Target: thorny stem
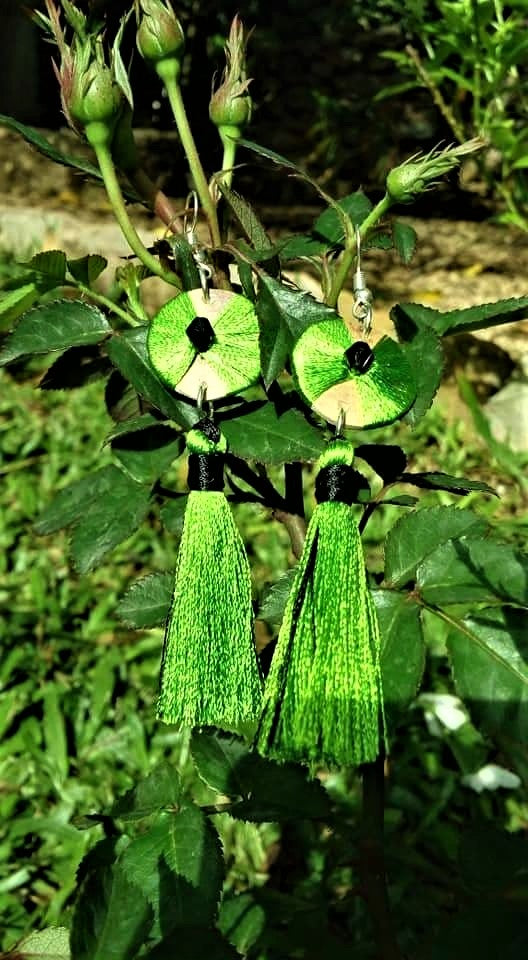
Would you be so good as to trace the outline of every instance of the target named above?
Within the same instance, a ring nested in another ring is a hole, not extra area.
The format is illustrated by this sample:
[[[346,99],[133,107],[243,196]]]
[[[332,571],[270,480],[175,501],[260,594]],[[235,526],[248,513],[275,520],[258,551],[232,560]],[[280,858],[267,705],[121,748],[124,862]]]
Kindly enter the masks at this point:
[[[214,247],[221,247],[221,240],[217,212],[209,188],[188,120],[178,80],[173,69],[165,69],[166,62],[162,61],[156,67],[157,71],[165,86],[179,134],[202,207],[208,220],[212,243]]]
[[[355,232],[346,241],[345,248],[343,252],[326,300],[327,306],[336,307],[339,296],[356,258],[356,245]],[[359,228],[359,236],[363,239],[377,222],[384,216],[391,206],[391,201],[386,193],[384,196],[362,222]]]
[[[237,142],[235,138],[227,135],[221,135],[223,147],[222,170],[222,181],[229,189],[231,188],[237,148]]]
[[[164,268],[154,256],[148,250],[139,236],[128,214],[109,146],[109,137],[106,125],[94,122],[87,125],[85,129],[87,138],[94,150],[109,200],[115,217],[124,236],[130,247],[144,265],[153,273],[170,284],[180,287],[180,281],[176,274]]]

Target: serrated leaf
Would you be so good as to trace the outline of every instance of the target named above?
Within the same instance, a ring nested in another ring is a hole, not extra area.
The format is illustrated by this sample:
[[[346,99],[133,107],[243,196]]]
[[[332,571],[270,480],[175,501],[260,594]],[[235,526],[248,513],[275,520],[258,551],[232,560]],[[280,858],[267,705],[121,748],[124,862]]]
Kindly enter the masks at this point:
[[[414,507],[420,500],[416,497],[405,495],[396,496],[387,498],[380,501],[381,504],[387,505],[391,505],[409,507]]]
[[[105,403],[109,414],[116,423],[123,423],[133,418],[139,417],[142,413],[143,405],[134,387],[130,384],[127,381],[116,368],[111,373],[105,388]]]
[[[306,328],[315,323],[330,319],[336,319],[335,311],[316,300],[308,293],[285,285],[269,276],[261,274],[259,278],[259,289],[256,304],[256,309],[260,326],[260,345],[262,374],[267,387],[277,377],[284,368],[288,356],[294,343]]]
[[[90,501],[75,525],[71,545],[74,562],[80,573],[85,573],[95,568],[103,557],[116,546],[134,533],[147,515],[150,507],[150,492],[149,488],[134,481],[120,470],[116,468],[115,480],[104,496]]]
[[[162,522],[168,531],[179,536],[182,532],[187,501],[187,495],[182,495],[175,499],[171,499],[165,503],[160,512]]]
[[[106,497],[108,493],[119,480],[120,471],[117,467],[110,465],[89,474],[59,491],[41,514],[34,526],[35,531],[40,534],[48,534],[72,524],[81,517],[86,508],[91,501]]]
[[[67,154],[57,149],[37,130],[21,123],[14,118],[0,113],[0,125],[17,132],[40,153],[49,159],[64,166],[71,167],[91,176],[102,183],[102,178],[98,167],[82,158]],[[123,192],[127,199],[134,201],[141,201],[139,195],[126,187]]]
[[[526,614],[520,611],[491,609],[480,611],[477,616],[467,617],[454,627],[447,640],[447,645],[457,692],[468,705],[474,720],[488,732],[525,744],[528,737],[528,648],[526,626]]]
[[[425,662],[425,649],[420,616],[420,608],[411,595],[397,591],[380,589],[372,591],[382,638],[381,663],[383,694],[386,707],[400,710],[415,697],[421,683]]]
[[[467,333],[477,330],[526,319],[528,312],[528,296],[517,298],[513,298],[466,308],[444,312],[418,304],[408,303],[399,304],[397,309],[412,322],[420,327],[428,327],[440,336],[456,333]]]
[[[44,930],[32,933],[17,945],[16,950],[12,955],[20,960],[70,960],[69,930],[64,927],[50,927]]]
[[[46,277],[52,287],[61,285],[64,282],[66,273],[66,255],[63,251],[57,250],[47,250],[34,255],[24,266]]]
[[[276,625],[280,624],[282,620],[286,603],[293,581],[295,574],[295,568],[291,568],[284,573],[279,579],[267,592],[260,606],[257,614],[258,618],[269,622]]]
[[[39,293],[38,288],[36,283],[32,281],[19,286],[12,290],[4,290],[0,292],[0,329],[3,330],[8,328],[13,322],[33,305]]]
[[[106,318],[98,308],[80,301],[58,300],[34,307],[21,317],[15,329],[8,338],[0,355],[0,366],[26,355],[46,353],[71,347],[98,343],[112,331]]]
[[[446,543],[439,547],[420,564],[417,570],[417,583],[426,602],[442,605],[472,602],[484,602],[496,598],[528,606],[528,557],[515,550],[511,545],[498,543],[492,540],[473,539],[477,530],[469,530],[471,538]]]
[[[108,359],[102,355],[98,344],[89,346],[72,347],[59,356],[48,369],[38,384],[40,389],[47,390],[54,390],[75,389],[99,379],[107,375],[111,369],[111,365]]]
[[[312,235],[295,235],[290,237],[281,245],[280,252],[280,259],[286,261],[308,257],[316,257],[326,253],[331,245],[326,241],[322,241],[313,237]]]
[[[110,815],[121,820],[130,821],[142,819],[169,807],[177,808],[181,799],[181,785],[178,772],[166,761],[162,761],[143,779],[133,788],[117,799],[112,808]]]
[[[198,419],[197,409],[189,404],[175,399],[163,386],[150,364],[146,346],[147,326],[133,329],[112,337],[108,345],[108,355],[125,379],[131,383],[137,392],[148,400],[168,417],[188,430]]]
[[[134,960],[138,950],[143,944],[152,924],[153,911],[143,891],[132,883],[121,863],[117,862],[111,866],[106,865],[90,872],[81,885],[74,912],[71,933],[71,960]]]
[[[224,865],[219,838],[210,821],[196,805],[184,805],[177,813],[161,812],[148,830],[134,838],[122,855],[121,862],[128,878],[135,886],[143,891],[161,922],[163,932],[167,933],[176,928],[212,924],[216,918],[224,875]]]
[[[191,753],[199,774],[213,789],[236,800],[229,812],[234,817],[255,822],[305,818],[324,818],[329,815],[330,807],[328,796],[318,780],[309,780],[306,771],[294,764],[280,764],[264,759],[254,752],[238,737],[218,731],[204,730],[194,730],[191,739]]]
[[[417,390],[415,402],[403,419],[414,427],[430,407],[441,382],[444,364],[444,355],[440,340],[432,330],[426,327],[420,327],[411,320],[397,305],[390,311],[390,316],[394,324],[400,340],[400,345],[413,371]]]
[[[160,420],[150,413],[144,413],[118,423],[114,426],[106,437],[104,443],[108,443],[116,438],[139,432],[148,428],[160,425]]]
[[[249,413],[240,415],[237,419],[223,421],[222,428],[228,442],[230,452],[244,459],[251,459],[263,463],[276,464],[294,461],[311,461],[317,458],[324,447],[324,438],[314,427],[310,425],[298,410],[290,409],[279,415],[274,405],[268,401],[252,408]]]
[[[475,514],[469,510],[440,506],[417,510],[401,518],[389,532],[385,544],[385,581],[391,587],[402,586],[415,577],[418,565],[440,545],[454,538],[458,538],[469,534],[478,535],[485,531],[487,525]]]
[[[318,238],[322,238],[333,245],[341,244],[344,239],[344,232],[343,225],[335,209],[329,206],[315,221],[312,227],[312,233]],[[372,203],[361,189],[337,201],[338,205],[350,218],[354,226],[359,226],[372,209]]]
[[[498,497],[498,495],[494,489],[483,481],[472,480],[464,477],[454,477],[441,472],[427,472],[425,473],[404,473],[400,476],[402,481],[413,485],[419,488],[448,491],[456,494],[465,495],[471,492],[486,492]]]
[[[137,629],[151,628],[162,624],[165,620],[169,611],[174,584],[174,577],[172,573],[155,573],[134,582],[129,587],[119,602],[116,611],[120,619],[128,625]]]
[[[243,230],[247,238],[255,249],[264,249],[272,247],[271,242],[263,226],[249,203],[241,196],[236,192],[230,189],[220,176],[216,182],[224,198],[228,204]]]
[[[397,221],[392,222],[392,235],[394,246],[402,262],[406,265],[410,263],[414,255],[417,242],[417,236],[415,230],[408,224]]]
[[[112,46],[111,63],[115,80],[123,93],[131,110],[134,108],[133,94],[128,74],[121,55],[121,46],[124,30],[132,11],[131,10],[121,18],[120,25],[116,35]]]
[[[183,437],[171,427],[158,423],[133,432],[128,432],[114,438],[111,442],[112,451],[127,473],[137,482],[151,484],[163,474],[181,453],[184,445]]]
[[[97,278],[104,270],[109,262],[104,257],[97,254],[89,254],[76,259],[68,259],[67,264],[67,269],[73,278],[87,286],[91,286]]]

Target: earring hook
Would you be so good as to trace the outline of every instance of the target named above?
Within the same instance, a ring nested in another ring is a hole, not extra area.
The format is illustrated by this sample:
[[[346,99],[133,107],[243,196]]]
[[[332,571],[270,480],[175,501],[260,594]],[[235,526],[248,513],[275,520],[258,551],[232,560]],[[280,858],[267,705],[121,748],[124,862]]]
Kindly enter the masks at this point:
[[[199,274],[201,290],[205,301],[209,300],[209,281],[211,280],[213,272],[211,267],[207,261],[207,255],[204,249],[200,244],[196,236],[196,230],[199,206],[198,201],[198,196],[195,190],[191,190],[187,196],[185,206],[186,209],[183,221],[183,229],[186,239],[192,250],[192,255]],[[189,210],[192,210],[192,220],[189,225]]]
[[[336,439],[342,436],[343,430],[345,423],[345,412],[344,408],[340,408],[338,416],[335,427],[335,437]]]
[[[356,267],[353,279],[354,303],[352,310],[354,318],[360,322],[363,331],[367,337],[372,328],[372,293],[367,285],[365,273],[361,270],[361,235],[360,230],[356,225],[355,229],[356,241]]]

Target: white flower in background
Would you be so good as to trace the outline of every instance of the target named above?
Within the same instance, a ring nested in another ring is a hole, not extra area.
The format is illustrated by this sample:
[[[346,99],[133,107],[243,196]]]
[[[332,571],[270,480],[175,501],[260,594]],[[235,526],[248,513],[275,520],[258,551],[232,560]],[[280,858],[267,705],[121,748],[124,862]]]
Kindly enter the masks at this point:
[[[424,710],[424,716],[430,735],[442,737],[446,730],[454,731],[467,722],[468,717],[461,700],[457,696],[446,694],[425,693],[420,695],[417,702]]]
[[[514,773],[500,766],[493,764],[487,764],[474,773],[465,776],[461,779],[462,784],[469,787],[478,793],[488,790],[495,790],[500,788],[515,789],[521,785],[521,779]]]

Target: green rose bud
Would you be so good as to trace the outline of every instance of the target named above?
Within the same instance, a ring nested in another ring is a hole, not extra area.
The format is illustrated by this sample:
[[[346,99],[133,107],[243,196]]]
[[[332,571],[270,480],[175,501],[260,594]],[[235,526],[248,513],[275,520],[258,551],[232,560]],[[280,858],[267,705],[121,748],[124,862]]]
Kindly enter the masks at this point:
[[[139,0],[141,15],[136,36],[136,43],[140,54],[147,61],[154,64],[166,59],[180,60],[183,53],[185,39],[183,29],[173,10],[169,0]]]
[[[420,194],[436,186],[438,179],[460,164],[460,158],[479,149],[484,145],[482,140],[475,138],[458,146],[449,146],[441,150],[434,149],[424,156],[416,155],[390,171],[386,179],[386,191],[391,203],[410,203]]]
[[[77,59],[74,53],[73,62],[71,90],[68,102],[68,111],[74,122],[84,128],[88,123],[99,122],[112,127],[120,113],[122,101],[122,93],[113,76],[112,70],[97,58],[92,59],[87,63],[85,54]]]
[[[232,22],[229,37],[225,46],[226,64],[220,87],[214,92],[209,105],[209,112],[212,122],[223,132],[235,139],[240,136],[240,130],[250,121],[252,109],[252,102],[248,90],[251,80],[247,79],[246,64],[246,52],[247,38],[241,21],[236,15]]]

